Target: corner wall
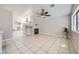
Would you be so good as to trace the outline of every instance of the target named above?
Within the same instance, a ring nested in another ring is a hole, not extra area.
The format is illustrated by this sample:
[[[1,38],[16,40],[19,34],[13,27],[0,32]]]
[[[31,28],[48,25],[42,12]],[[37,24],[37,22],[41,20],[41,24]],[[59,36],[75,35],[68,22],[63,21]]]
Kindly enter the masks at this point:
[[[60,16],[52,17],[52,16],[44,18],[38,17],[33,19],[38,23],[38,24],[40,32],[40,34],[45,34],[52,35],[56,36],[63,37],[63,31],[64,29],[62,28],[67,27],[69,28],[69,24],[70,16],[68,15],[62,15],[64,16]]]

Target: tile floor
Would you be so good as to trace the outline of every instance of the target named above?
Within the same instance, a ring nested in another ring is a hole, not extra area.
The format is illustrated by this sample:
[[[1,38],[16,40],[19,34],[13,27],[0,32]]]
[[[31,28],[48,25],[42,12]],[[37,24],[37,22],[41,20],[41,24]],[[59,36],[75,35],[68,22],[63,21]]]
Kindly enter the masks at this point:
[[[6,40],[6,54],[75,54],[78,52],[76,52],[74,47],[70,39],[68,40],[64,39],[64,38],[52,36],[44,35],[36,35],[32,36],[26,36],[26,38],[24,38],[20,37],[12,40]]]

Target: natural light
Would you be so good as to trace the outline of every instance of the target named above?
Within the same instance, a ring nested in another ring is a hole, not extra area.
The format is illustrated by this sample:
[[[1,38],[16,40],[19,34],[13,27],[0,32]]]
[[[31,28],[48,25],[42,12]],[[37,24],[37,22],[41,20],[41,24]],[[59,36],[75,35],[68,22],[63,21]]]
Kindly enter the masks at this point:
[[[72,15],[72,30],[78,33],[79,33],[79,7],[77,7],[77,8]]]

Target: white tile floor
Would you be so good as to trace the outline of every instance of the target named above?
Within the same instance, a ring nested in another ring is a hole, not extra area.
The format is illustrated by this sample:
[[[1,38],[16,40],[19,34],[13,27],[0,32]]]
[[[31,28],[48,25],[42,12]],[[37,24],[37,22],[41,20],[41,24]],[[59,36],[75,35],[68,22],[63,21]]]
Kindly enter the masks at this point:
[[[75,50],[73,45],[70,39],[68,40],[64,39],[64,38],[52,36],[44,35],[35,35],[33,36],[26,36],[26,38],[24,38],[20,37],[12,40],[6,40],[6,53],[9,54],[72,54],[73,52],[73,54],[77,53]]]

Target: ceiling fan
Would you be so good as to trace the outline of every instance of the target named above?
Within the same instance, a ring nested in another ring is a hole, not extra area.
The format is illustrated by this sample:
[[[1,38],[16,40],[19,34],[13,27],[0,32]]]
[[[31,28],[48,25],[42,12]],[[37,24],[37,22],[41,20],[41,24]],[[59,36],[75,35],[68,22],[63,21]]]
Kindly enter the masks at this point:
[[[44,8],[43,10],[42,8],[41,13],[38,14],[42,16],[42,17],[47,16],[52,16],[48,14],[48,11],[44,11]]]

